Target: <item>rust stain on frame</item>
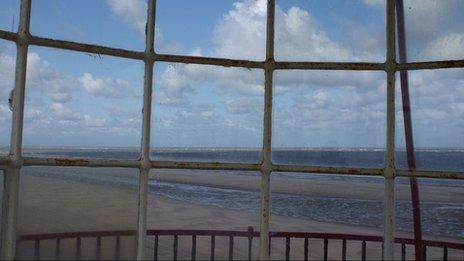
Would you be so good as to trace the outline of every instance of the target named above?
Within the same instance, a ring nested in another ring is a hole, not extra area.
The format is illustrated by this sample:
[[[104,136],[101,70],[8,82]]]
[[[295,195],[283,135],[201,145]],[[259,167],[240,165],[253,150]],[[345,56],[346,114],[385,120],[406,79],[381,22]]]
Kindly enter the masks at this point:
[[[71,159],[54,159],[56,165],[59,166],[80,166],[78,165],[84,166],[89,164],[89,162],[88,160],[78,159],[75,160]]]

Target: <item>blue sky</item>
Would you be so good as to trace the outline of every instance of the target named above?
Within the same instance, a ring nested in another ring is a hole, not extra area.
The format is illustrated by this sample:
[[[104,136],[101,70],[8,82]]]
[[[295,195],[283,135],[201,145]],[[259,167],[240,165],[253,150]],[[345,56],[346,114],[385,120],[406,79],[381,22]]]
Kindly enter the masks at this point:
[[[143,63],[138,61],[31,46],[29,50],[24,133],[24,146],[137,147],[140,143],[141,116],[143,81]],[[154,72],[152,132],[152,147],[262,147],[262,129],[264,82],[263,71],[209,66],[157,63]],[[276,71],[274,78],[274,98],[273,147],[385,147],[385,108],[386,82],[384,72],[306,71]],[[383,0],[278,0],[276,10],[276,59],[302,61],[385,61],[385,4]],[[155,43],[157,52],[253,60],[264,60],[265,38],[266,0],[203,0],[196,2],[188,0],[158,0]],[[142,0],[90,0],[72,1],[43,0],[32,2],[31,34],[47,37],[111,46],[134,50],[144,50],[144,27],[146,15],[146,2]],[[464,147],[464,69],[410,72],[415,141],[418,147]],[[460,0],[405,1],[409,61],[464,59],[464,17],[458,11],[464,9],[464,2]],[[0,39],[0,146],[8,146],[11,116],[6,100],[13,85],[15,52],[14,44]],[[0,29],[17,30],[19,1],[3,0],[0,4]],[[401,115],[398,110],[398,147],[403,145]]]

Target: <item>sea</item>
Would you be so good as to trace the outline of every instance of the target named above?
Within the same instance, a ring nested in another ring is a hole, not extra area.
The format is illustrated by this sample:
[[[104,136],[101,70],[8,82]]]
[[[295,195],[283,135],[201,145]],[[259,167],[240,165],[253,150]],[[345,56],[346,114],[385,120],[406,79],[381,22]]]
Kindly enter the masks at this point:
[[[271,214],[318,221],[337,223],[347,225],[381,228],[383,223],[383,201],[374,199],[362,199],[277,193],[271,193]],[[258,213],[260,208],[260,195],[258,191],[252,191],[233,189],[225,186],[217,187],[159,181],[155,179],[149,179],[149,192],[155,195],[194,204]],[[376,168],[384,168],[385,150],[377,148],[283,148],[273,150],[272,159],[274,163],[283,164]],[[200,162],[257,163],[261,161],[261,151],[253,148],[158,148],[151,151],[151,159],[156,160],[189,161]],[[428,235],[453,237],[462,240],[464,236],[464,198],[450,202],[421,202],[422,225],[424,234]],[[69,171],[64,172],[55,167],[28,167],[27,172],[32,175],[51,177],[107,186],[136,188],[138,180],[114,173],[124,170],[104,169],[97,169],[107,175],[93,175],[89,168],[68,168]],[[139,150],[131,148],[31,148],[24,150],[23,155],[31,157],[74,158],[138,159]],[[420,148],[415,151],[417,169],[426,170],[464,171],[464,149],[448,148]],[[278,172],[271,176],[286,179],[327,180],[368,183],[382,183],[384,179],[377,177],[292,173]],[[411,232],[413,227],[411,202],[396,200],[396,224],[398,231]],[[462,189],[464,192],[464,180],[419,179],[419,186],[429,185]],[[397,168],[407,169],[405,150],[398,149],[395,154]],[[258,173],[247,171],[215,171],[220,175],[256,176]],[[201,170],[177,170],[192,175],[204,172]],[[408,184],[408,178],[397,178],[397,184]]]

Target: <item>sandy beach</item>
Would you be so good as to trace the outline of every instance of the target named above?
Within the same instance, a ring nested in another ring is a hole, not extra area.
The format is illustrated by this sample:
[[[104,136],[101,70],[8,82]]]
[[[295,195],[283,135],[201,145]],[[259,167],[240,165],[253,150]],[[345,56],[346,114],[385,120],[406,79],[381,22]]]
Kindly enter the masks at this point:
[[[116,187],[98,183],[82,182],[60,178],[31,175],[36,170],[31,168],[22,173],[21,184],[18,231],[18,235],[60,232],[102,230],[135,230],[137,219],[137,189],[133,187]],[[148,229],[213,229],[246,230],[248,226],[252,226],[259,231],[259,214],[254,212],[232,210],[220,207],[199,205],[149,194]],[[272,191],[276,192],[323,196],[349,197],[362,199],[371,198],[383,198],[383,186],[373,183],[358,185],[345,182],[329,181],[291,180],[275,177],[272,181]],[[236,176],[216,175],[212,173],[178,174],[170,170],[150,175],[150,179],[166,182],[174,182],[198,184],[209,186],[250,190],[259,190],[259,176]],[[301,231],[363,234],[368,235],[382,235],[382,228],[351,226],[276,215],[271,215],[271,231]],[[456,188],[427,187],[423,190],[435,193],[424,193],[423,200],[455,202],[463,198],[463,191]],[[172,258],[172,238],[160,237],[159,258]],[[89,259],[95,258],[95,239],[82,239],[82,258]],[[121,240],[122,253],[121,258],[133,258],[135,244],[133,236]],[[210,253],[209,238],[198,238],[197,259],[208,259]],[[236,239],[234,243],[234,259],[247,259],[246,239]],[[217,238],[216,243],[216,259],[228,258],[228,238]],[[272,241],[272,259],[281,259],[285,257],[285,239]],[[179,259],[190,259],[190,237],[179,237]],[[34,247],[33,242],[20,242],[18,249],[18,258],[31,258]],[[310,240],[310,259],[322,259],[322,240]],[[102,258],[114,258],[114,238],[103,239],[102,246],[103,250]],[[303,240],[292,240],[291,259],[303,259]],[[361,258],[361,242],[348,242],[347,258]],[[381,245],[377,243],[367,243],[367,259],[379,259],[381,255]],[[341,256],[341,242],[329,241],[329,258],[338,260]],[[53,258],[54,253],[53,242],[43,242],[41,248],[41,258]],[[72,258],[75,241],[67,240],[62,242],[63,258]],[[137,183],[137,171],[122,170],[114,176],[125,176]],[[431,258],[441,258],[442,252],[438,249],[430,249],[427,256]],[[153,251],[153,238],[149,238],[147,249],[147,256],[152,259]],[[398,200],[407,199],[407,188],[399,187]],[[254,258],[257,254],[258,238],[253,240]],[[436,239],[457,241],[452,239],[432,237]],[[458,253],[450,251],[449,258]],[[410,254],[412,248],[407,248]],[[405,236],[405,232],[398,235]]]

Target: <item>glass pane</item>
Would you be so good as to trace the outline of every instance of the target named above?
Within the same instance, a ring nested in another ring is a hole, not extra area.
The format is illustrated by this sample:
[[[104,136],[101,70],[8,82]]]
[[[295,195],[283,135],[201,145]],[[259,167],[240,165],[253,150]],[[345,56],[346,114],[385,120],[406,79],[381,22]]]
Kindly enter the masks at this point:
[[[32,1],[31,26],[31,33],[43,37],[109,46],[135,50],[143,50],[145,45],[145,28],[147,13],[147,5],[146,0],[121,1],[115,0],[101,1],[85,0],[65,2],[58,0],[41,0],[39,1]]]
[[[378,192],[384,190],[384,179],[380,177],[370,177],[297,173],[273,172],[271,178],[271,209],[270,226],[271,231],[314,233],[320,233],[320,239],[312,235],[308,242],[309,260],[322,260],[324,256],[324,238],[328,238],[326,233],[332,233],[337,239],[328,240],[328,260],[342,260],[342,239],[344,234],[366,236],[383,236],[383,193]],[[303,238],[297,238],[293,235],[287,234],[290,238],[290,260],[302,260],[304,256],[305,243]],[[271,238],[271,259],[285,260],[285,235]],[[366,260],[382,259],[382,242],[371,241],[366,238]],[[347,260],[361,259],[362,241],[351,240],[347,241],[346,256]]]
[[[4,0],[0,1],[0,29],[2,30],[9,31],[13,31],[13,32],[17,31],[19,23],[19,7],[20,1],[16,0]]]
[[[205,0],[201,1],[179,0],[158,0],[157,5],[156,24],[159,31],[156,35],[156,51],[163,53],[240,59],[253,60],[264,60],[265,55],[266,15],[266,0],[252,1],[228,1]]]
[[[462,115],[464,115],[464,69],[447,69],[445,70],[431,70],[409,71],[409,87],[413,135],[415,150],[416,168],[422,170],[464,171],[464,121]],[[402,107],[401,86],[399,82],[400,75],[398,75],[396,102],[397,112],[397,166],[404,169],[408,169],[405,145],[403,116]]]
[[[252,70],[199,65],[170,64],[162,63],[155,67],[155,80],[153,92],[152,145],[152,158],[160,160],[206,161],[235,162],[257,162],[261,160],[264,78],[262,70]]]
[[[16,48],[13,43],[1,40],[0,41],[0,154],[8,154],[9,149],[10,145],[11,125],[11,119],[12,113],[10,108],[9,101],[12,89],[14,89],[14,77],[15,73],[16,53]]]
[[[215,259],[223,260],[229,258],[229,236],[235,235],[229,231],[244,232],[251,226],[255,231],[259,231],[260,187],[260,174],[256,172],[244,171],[214,171],[192,170],[167,170],[162,169],[150,172],[149,181],[148,222],[147,226],[151,233],[148,238],[147,251],[147,259],[153,259],[154,253],[154,243],[156,231],[162,229],[170,230],[163,236],[159,236],[158,253],[158,260],[173,259],[173,232],[181,230],[205,230],[202,236],[196,238],[196,258],[200,260],[210,259],[211,247],[211,234],[215,231],[223,231],[222,236],[215,236]],[[189,232],[178,238],[177,257],[181,260],[191,259],[192,237],[193,232]],[[248,240],[246,236],[233,236],[233,259],[248,259]],[[255,237],[252,241],[252,259],[257,259],[259,238]]]
[[[354,167],[383,167],[385,151],[385,121],[386,117],[385,100],[386,81],[384,73],[370,72],[324,71],[276,71],[275,75],[274,100],[273,143],[273,161],[277,163],[288,164]]]
[[[41,259],[79,259],[79,254],[82,259],[98,259],[98,249],[100,244],[100,259],[113,259],[117,257],[119,251],[119,259],[133,259],[135,255],[135,232],[137,221],[138,184],[138,170],[134,169],[100,168],[26,167],[21,171],[18,230],[17,259],[30,259],[35,256]],[[42,234],[49,234],[47,239],[39,241],[39,255],[36,250],[37,246],[35,240]],[[60,238],[59,255],[56,254],[57,238]],[[118,231],[128,231],[125,235]],[[80,255],[78,248],[80,236]],[[108,231],[106,237],[102,231]],[[68,233],[59,235],[55,233]],[[100,235],[100,243],[97,241]]]
[[[372,1],[368,0],[360,1],[343,0],[331,1],[313,1],[280,0],[276,2],[275,33],[275,54],[277,60],[294,61],[372,61],[385,62],[385,12],[385,1]]]
[[[417,61],[444,60],[455,60],[464,58],[464,52],[462,47],[464,43],[464,16],[461,14],[464,9],[464,2],[460,0],[424,0],[420,1],[412,0],[404,0],[405,28],[408,61],[412,62]]]
[[[29,52],[24,127],[24,154],[32,156],[63,157],[133,158],[139,158],[143,78],[143,66],[141,62],[104,56],[95,56],[59,50],[33,47]]]
[[[447,180],[418,178],[420,203],[422,239],[431,241],[464,243],[464,211],[464,204],[461,202],[464,197],[464,181],[460,180]],[[409,178],[405,178],[401,177],[396,179],[396,226],[400,237],[414,238],[414,229],[410,187]],[[427,259],[432,260],[443,259],[443,248],[435,247],[427,247]],[[463,250],[448,246],[448,260],[458,259],[462,257]],[[406,245],[406,259],[414,259],[414,245]],[[401,249],[398,245],[395,255],[399,258],[401,255]]]

